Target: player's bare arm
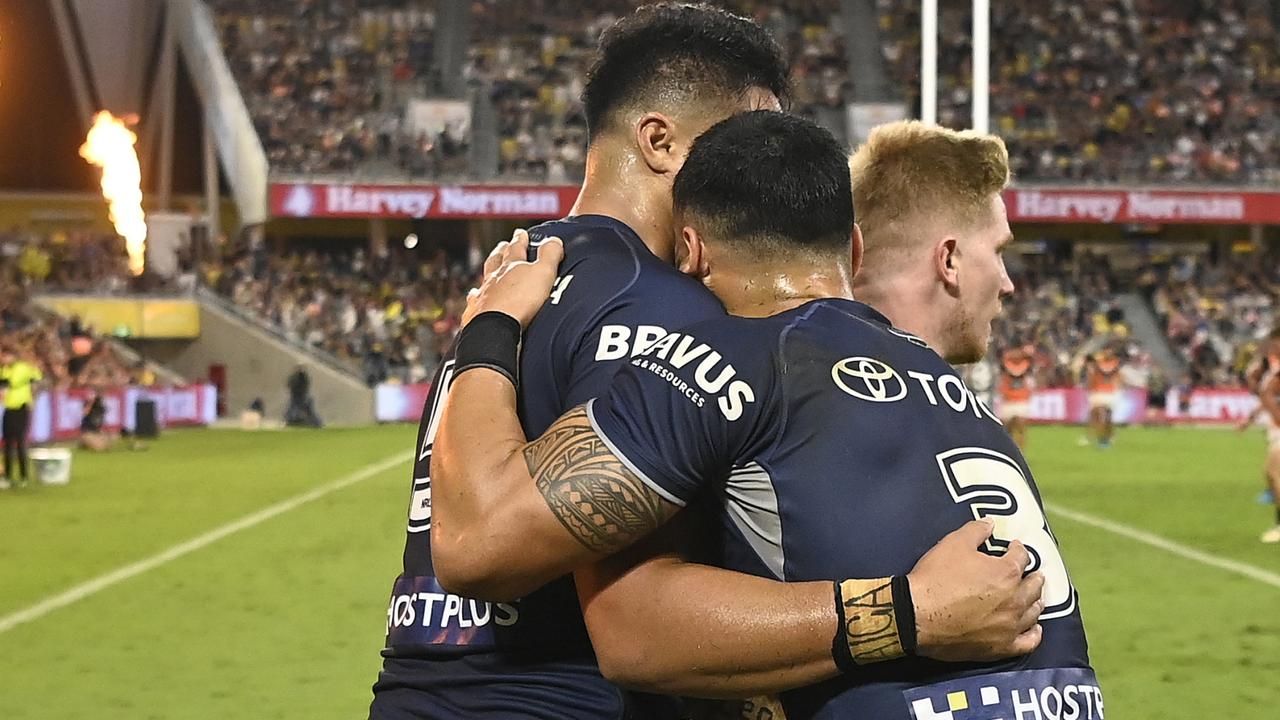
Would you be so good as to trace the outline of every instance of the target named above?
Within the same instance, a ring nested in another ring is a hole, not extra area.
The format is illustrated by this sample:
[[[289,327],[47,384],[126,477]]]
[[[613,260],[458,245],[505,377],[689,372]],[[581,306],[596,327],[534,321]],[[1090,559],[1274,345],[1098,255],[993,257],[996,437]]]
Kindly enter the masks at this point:
[[[668,520],[680,508],[648,487],[617,458],[594,431],[581,407],[560,418],[539,439],[528,443],[517,418],[515,387],[492,363],[481,362],[470,371],[457,373],[442,413],[432,461],[433,495],[432,546],[438,577],[448,589],[473,597],[503,600],[517,597],[579,567],[630,545]],[[524,326],[548,296],[563,249],[558,239],[542,244],[537,262],[516,261],[527,252],[527,234],[514,243],[499,245],[486,264],[486,277],[479,293],[472,296],[465,319],[469,324],[486,311],[489,292],[498,284],[510,286],[504,309]]]
[[[528,470],[552,514],[576,540],[589,550],[606,555],[628,546],[662,524],[680,508],[650,489],[613,454],[591,426],[585,410],[579,406],[561,418],[542,437],[526,446],[523,453]]]
[[[607,447],[591,427],[582,408],[575,409],[554,423],[541,438],[527,443],[516,417],[516,396],[512,384],[496,371],[478,369],[456,376],[442,414],[432,462],[433,494],[432,547],[438,578],[448,590],[472,597],[502,601],[517,597],[577,568],[622,549],[660,526],[681,508],[647,487]]]

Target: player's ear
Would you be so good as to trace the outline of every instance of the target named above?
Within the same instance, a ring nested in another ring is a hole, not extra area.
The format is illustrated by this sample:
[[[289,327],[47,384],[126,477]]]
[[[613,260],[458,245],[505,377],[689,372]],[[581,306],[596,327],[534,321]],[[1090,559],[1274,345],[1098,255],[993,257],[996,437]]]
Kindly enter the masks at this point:
[[[958,240],[953,236],[948,236],[939,241],[935,248],[933,257],[937,276],[949,293],[953,295],[959,294],[959,276],[960,254]]]
[[[683,164],[684,155],[676,140],[676,135],[673,121],[662,113],[650,112],[644,114],[637,122],[635,128],[635,138],[642,159],[654,174],[674,176]]]
[[[850,279],[856,278],[861,268],[864,252],[864,242],[862,233],[860,228],[855,222],[853,229],[851,240],[850,269]]]
[[[701,237],[694,228],[685,225],[681,231],[681,236],[676,251],[678,266],[681,272],[685,274],[700,280],[706,277],[709,273],[709,267],[706,250]]]

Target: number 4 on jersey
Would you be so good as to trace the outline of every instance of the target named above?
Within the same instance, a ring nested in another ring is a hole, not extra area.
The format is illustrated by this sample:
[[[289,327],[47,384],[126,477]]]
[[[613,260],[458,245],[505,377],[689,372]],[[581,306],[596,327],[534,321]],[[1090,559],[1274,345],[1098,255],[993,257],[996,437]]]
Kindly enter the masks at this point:
[[[1045,578],[1043,593],[1045,608],[1040,619],[1049,619],[1069,615],[1075,608],[1075,594],[1056,541],[1049,530],[1045,517],[1020,466],[1009,456],[989,449],[972,447],[952,450],[937,455],[937,461],[952,498],[956,503],[968,505],[975,519],[990,518],[997,523],[992,538],[987,544],[989,550],[1004,548],[1013,540],[1021,540],[1033,559],[1028,571],[1040,570]]]
[[[562,277],[558,277],[555,282],[549,296],[551,305],[558,305],[562,298],[563,293],[567,289],[575,275],[570,274]]]

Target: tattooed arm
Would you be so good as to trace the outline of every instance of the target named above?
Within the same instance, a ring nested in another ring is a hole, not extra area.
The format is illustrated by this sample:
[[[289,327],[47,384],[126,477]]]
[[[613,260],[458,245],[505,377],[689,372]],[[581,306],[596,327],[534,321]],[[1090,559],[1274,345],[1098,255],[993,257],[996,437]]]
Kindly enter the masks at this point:
[[[534,442],[527,442],[516,415],[516,394],[511,382],[497,373],[479,368],[458,376],[451,387],[434,444],[432,463],[432,554],[438,580],[449,590],[470,597],[502,601],[520,596],[584,564],[602,558],[636,541],[668,520],[680,508],[651,489],[616,457],[592,428],[582,407],[568,412]]]

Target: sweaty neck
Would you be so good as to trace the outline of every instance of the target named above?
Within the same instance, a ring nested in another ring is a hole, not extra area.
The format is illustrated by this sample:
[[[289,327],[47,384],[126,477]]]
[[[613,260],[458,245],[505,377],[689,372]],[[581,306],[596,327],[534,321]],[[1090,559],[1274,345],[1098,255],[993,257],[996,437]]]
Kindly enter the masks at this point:
[[[821,265],[806,263],[790,265],[745,263],[715,270],[704,279],[705,284],[722,302],[730,314],[742,317],[765,317],[785,312],[816,299],[828,298],[853,299],[852,283],[847,269],[840,262]]]
[[[856,287],[857,298],[875,309],[889,319],[893,326],[919,337],[938,353],[945,355],[947,313],[938,312],[942,298],[934,297],[940,291],[932,278],[913,278],[904,273],[877,273],[875,269],[864,267],[858,276]],[[872,277],[876,280],[863,280]]]
[[[574,215],[594,214],[613,218],[629,226],[640,238],[653,254],[669,263],[674,260],[674,243],[670,193],[670,185],[652,175],[640,160],[626,153],[611,149],[603,144],[589,148],[586,164],[586,175],[578,198],[570,212]]]

